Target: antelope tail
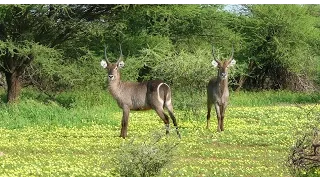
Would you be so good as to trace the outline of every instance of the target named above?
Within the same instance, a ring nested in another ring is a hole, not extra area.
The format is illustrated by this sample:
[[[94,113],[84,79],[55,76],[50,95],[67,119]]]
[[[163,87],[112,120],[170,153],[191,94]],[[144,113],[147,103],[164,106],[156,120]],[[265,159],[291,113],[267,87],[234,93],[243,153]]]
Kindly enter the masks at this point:
[[[164,98],[163,100],[160,96],[160,88],[162,85],[166,85],[169,89],[170,88],[169,85],[168,85],[165,83],[160,83],[157,88],[158,99],[160,103],[161,103],[164,108],[165,104],[171,103],[171,98],[168,99],[168,93],[167,89],[164,89]]]

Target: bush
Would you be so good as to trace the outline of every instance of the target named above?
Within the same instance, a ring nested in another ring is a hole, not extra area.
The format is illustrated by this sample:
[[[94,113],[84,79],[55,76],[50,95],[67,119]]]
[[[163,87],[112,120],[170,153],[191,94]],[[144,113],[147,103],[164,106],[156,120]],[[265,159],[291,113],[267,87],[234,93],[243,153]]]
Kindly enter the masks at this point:
[[[291,149],[290,154],[289,153],[287,164],[290,170],[292,175],[296,176],[313,177],[320,177],[320,125],[319,127],[320,117],[318,113],[317,115],[317,120],[316,125],[312,127],[312,129],[307,130],[305,134],[304,134],[298,139],[297,140],[295,144]],[[312,112],[313,111],[309,111],[309,116]]]
[[[169,143],[168,139],[164,139],[159,135],[156,136],[153,141],[140,143],[134,143],[134,140],[125,143],[120,147],[120,151],[118,157],[116,158],[116,162],[118,170],[120,176],[125,177],[147,177],[156,176],[160,174],[161,169],[171,161],[173,154],[173,150],[178,144]]]

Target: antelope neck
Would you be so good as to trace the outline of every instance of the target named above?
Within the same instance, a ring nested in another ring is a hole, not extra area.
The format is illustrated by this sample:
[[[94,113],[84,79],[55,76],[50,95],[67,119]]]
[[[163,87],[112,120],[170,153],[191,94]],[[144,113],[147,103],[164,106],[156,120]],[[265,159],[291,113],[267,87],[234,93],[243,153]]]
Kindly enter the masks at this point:
[[[225,79],[221,79],[220,76],[218,80],[220,93],[221,95],[228,91],[228,78],[226,77]]]
[[[114,97],[118,98],[120,93],[122,83],[120,79],[114,79],[116,80],[109,81],[109,83],[108,88],[110,92]]]

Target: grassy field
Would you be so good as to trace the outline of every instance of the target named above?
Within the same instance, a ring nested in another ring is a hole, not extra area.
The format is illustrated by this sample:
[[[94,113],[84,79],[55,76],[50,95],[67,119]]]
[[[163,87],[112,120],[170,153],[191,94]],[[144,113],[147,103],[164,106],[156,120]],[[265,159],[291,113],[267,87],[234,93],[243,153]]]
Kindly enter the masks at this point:
[[[119,148],[131,140],[142,142],[150,140],[155,135],[165,133],[164,124],[154,111],[138,112],[132,112],[130,116],[128,138],[124,140],[118,137],[120,133],[120,123],[122,112],[106,91],[102,90],[93,90],[68,92],[60,94],[55,101],[49,99],[43,94],[30,90],[24,90],[18,104],[7,105],[0,101],[0,176],[118,176],[115,160],[119,154]],[[162,140],[174,144],[178,144],[174,150],[171,162],[163,168],[159,176],[291,176],[285,164],[290,147],[301,134],[314,123],[313,112],[320,112],[320,94],[308,94],[284,92],[267,92],[243,92],[231,94],[230,103],[226,113],[225,131],[221,133],[216,132],[216,119],[212,117],[211,130],[205,129],[206,121],[206,115],[205,96],[200,95],[189,98],[184,93],[174,94],[175,113],[179,123],[182,140],[178,139],[173,129],[168,137]],[[0,90],[0,94],[4,100],[4,92]],[[198,98],[197,105],[193,102]]]

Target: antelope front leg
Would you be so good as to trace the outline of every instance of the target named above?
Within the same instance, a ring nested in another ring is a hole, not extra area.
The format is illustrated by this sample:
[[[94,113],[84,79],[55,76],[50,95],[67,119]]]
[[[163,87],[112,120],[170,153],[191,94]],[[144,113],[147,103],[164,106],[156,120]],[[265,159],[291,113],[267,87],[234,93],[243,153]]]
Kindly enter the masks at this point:
[[[221,132],[221,122],[222,124],[221,120],[220,107],[218,103],[216,103],[215,106],[216,113],[218,121],[217,130],[219,132]]]
[[[206,128],[209,129],[210,125],[210,120],[212,105],[212,103],[208,102],[207,103],[207,124]]]
[[[121,125],[121,132],[120,137],[125,138],[127,135],[127,131],[129,116],[130,109],[127,107],[123,107],[123,113]]]
[[[220,112],[221,116],[221,122],[220,127],[221,131],[224,131],[224,116],[227,105],[225,104],[223,105],[222,105],[220,110],[221,114]]]

